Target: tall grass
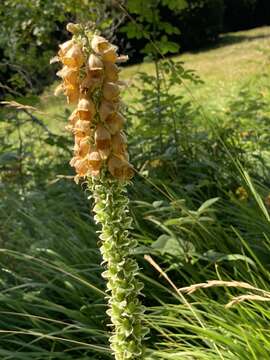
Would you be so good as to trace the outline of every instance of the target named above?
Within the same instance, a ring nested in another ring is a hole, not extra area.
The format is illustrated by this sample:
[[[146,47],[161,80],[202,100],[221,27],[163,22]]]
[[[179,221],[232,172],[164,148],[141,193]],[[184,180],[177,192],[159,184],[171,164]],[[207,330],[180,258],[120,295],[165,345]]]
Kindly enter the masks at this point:
[[[250,198],[246,203],[233,198],[215,199],[202,204],[198,209],[193,205],[190,209],[177,194],[177,190],[166,191],[170,196],[170,201],[156,191],[154,202],[134,203],[133,208],[137,225],[133,233],[140,241],[141,247],[137,249],[138,259],[143,269],[141,278],[145,282],[147,313],[144,320],[152,330],[147,342],[149,359],[236,359],[258,359],[267,358],[269,351],[269,337],[268,324],[270,313],[267,302],[247,301],[225,310],[225,306],[235,295],[250,294],[249,290],[231,287],[202,289],[190,295],[180,293],[176,290],[182,287],[215,279],[243,281],[270,292],[268,264],[265,255],[269,248],[269,222],[259,192],[248,176],[244,173]],[[74,209],[66,212],[64,221],[60,223],[58,218],[52,219],[46,235],[54,240],[39,242],[26,253],[1,248],[0,255],[2,264],[1,303],[0,319],[1,327],[1,359],[103,359],[110,358],[110,351],[106,345],[108,336],[105,317],[104,284],[100,277],[99,258],[93,226],[89,221],[82,221]],[[143,259],[142,254],[150,254],[154,260],[171,279],[174,288],[157,269]],[[40,224],[33,213],[29,217],[34,224]],[[36,229],[40,228],[42,237],[43,227],[38,225]],[[59,238],[55,240],[55,233],[60,233]],[[229,219],[237,218],[235,224]],[[145,193],[149,186],[145,184]],[[192,198],[185,201],[192,203]]]

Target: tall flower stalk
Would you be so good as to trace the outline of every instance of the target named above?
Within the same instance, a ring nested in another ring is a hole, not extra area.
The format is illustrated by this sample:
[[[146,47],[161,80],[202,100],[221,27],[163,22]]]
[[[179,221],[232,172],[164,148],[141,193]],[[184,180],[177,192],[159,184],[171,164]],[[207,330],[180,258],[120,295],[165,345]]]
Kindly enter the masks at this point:
[[[62,62],[63,67],[57,74],[63,80],[56,90],[56,95],[62,91],[67,97],[67,102],[76,104],[76,108],[69,118],[69,124],[66,128],[74,134],[74,155],[70,162],[76,172],[75,180],[78,184],[80,179],[86,179],[94,201],[95,221],[101,225],[100,237],[101,243],[100,249],[106,268],[102,275],[107,281],[108,304],[109,308],[107,312],[111,320],[112,334],[110,338],[110,343],[116,360],[143,359],[143,350],[142,341],[147,329],[141,324],[144,310],[139,300],[143,284],[136,279],[139,271],[138,265],[133,256],[134,249],[137,245],[136,240],[132,239],[129,231],[132,221],[128,211],[129,201],[126,192],[126,187],[134,172],[129,160],[126,135],[123,131],[125,120],[121,112],[122,108],[120,93],[123,83],[119,79],[119,68],[117,64],[127,60],[127,56],[118,56],[116,47],[104,38],[87,30],[87,28],[77,24],[68,24],[67,28],[73,35],[71,39],[60,45],[60,49],[57,57],[52,60]]]

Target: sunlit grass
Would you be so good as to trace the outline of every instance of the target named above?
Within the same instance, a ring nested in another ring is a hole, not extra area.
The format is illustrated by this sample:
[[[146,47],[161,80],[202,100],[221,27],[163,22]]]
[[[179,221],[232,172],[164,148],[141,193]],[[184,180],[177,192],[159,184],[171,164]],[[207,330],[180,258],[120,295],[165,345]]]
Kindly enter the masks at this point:
[[[207,110],[212,111],[213,109],[222,111],[226,110],[226,103],[233,98],[244,84],[248,82],[256,81],[257,75],[264,73],[267,79],[270,73],[270,27],[261,27],[255,29],[226,34],[222,35],[218,44],[214,47],[206,49],[202,49],[193,53],[186,53],[172,58],[176,61],[184,61],[184,68],[195,70],[204,83],[196,86],[185,83],[186,87],[180,86],[174,90],[184,92],[187,97],[192,97],[192,101],[196,101]],[[53,94],[53,89],[57,86],[54,84],[47,89],[41,97],[40,109],[44,111],[44,115],[41,116],[48,125],[52,131],[63,132],[63,125],[58,117],[65,113],[65,109],[71,110],[73,107],[67,108],[64,97],[55,98]],[[124,96],[127,101],[131,101],[135,90],[131,88],[139,71],[155,74],[154,64],[150,62],[145,62],[140,64],[126,67],[122,69],[121,76],[124,80],[128,81],[129,85]]]

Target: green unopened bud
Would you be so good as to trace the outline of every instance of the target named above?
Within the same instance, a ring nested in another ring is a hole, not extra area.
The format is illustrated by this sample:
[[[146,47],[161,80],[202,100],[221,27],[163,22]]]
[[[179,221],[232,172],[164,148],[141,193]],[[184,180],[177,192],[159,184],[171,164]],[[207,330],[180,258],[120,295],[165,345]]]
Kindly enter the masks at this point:
[[[81,30],[81,26],[78,24],[72,23],[68,23],[66,26],[67,31],[68,31],[73,34],[75,34]]]

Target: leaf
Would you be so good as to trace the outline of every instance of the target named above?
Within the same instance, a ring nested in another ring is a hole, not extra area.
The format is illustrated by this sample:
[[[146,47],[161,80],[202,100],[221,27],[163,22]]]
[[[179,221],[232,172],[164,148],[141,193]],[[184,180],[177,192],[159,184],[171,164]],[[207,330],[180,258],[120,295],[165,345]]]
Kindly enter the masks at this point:
[[[203,212],[210,207],[220,199],[217,197],[215,198],[209,199],[202,204],[198,210],[199,213]]]
[[[256,268],[256,265],[254,261],[248,257],[244,255],[240,254],[226,254],[214,251],[215,250],[209,250],[201,256],[202,259],[213,262],[232,261],[237,261],[239,260],[247,262],[249,264],[255,268]]]
[[[7,152],[0,155],[0,165],[7,165],[18,161],[19,159],[18,154],[14,152]]]
[[[163,201],[162,200],[160,201],[154,201],[152,204],[154,208],[157,208],[161,206],[162,204],[163,206]]]
[[[189,242],[183,240],[179,238],[173,237],[163,234],[151,245],[151,248],[161,253],[162,255],[167,254],[174,256],[179,256],[183,257],[187,253],[196,251],[193,245]]]

